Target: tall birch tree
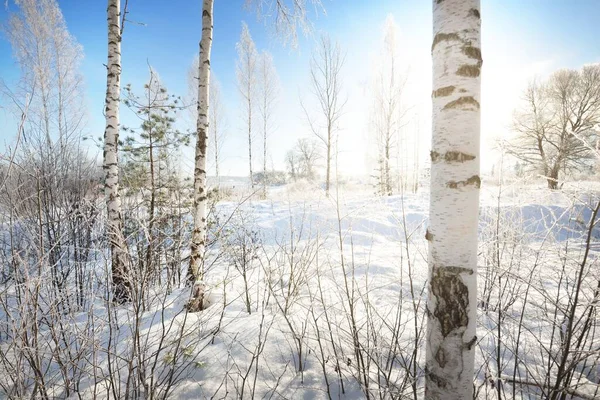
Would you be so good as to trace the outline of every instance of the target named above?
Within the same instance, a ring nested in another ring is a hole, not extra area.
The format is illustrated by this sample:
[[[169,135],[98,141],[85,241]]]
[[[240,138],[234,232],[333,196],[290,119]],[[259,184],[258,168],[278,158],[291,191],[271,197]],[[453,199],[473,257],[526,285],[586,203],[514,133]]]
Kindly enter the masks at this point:
[[[433,38],[432,49],[433,71],[432,116],[433,130],[431,160],[431,185],[429,226],[426,235],[429,245],[429,294],[427,306],[428,324],[427,333],[425,399],[471,399],[473,390],[474,352],[476,339],[477,257],[478,206],[480,183],[479,171],[480,121],[480,73],[482,62],[480,47],[480,0],[433,0]]]
[[[310,82],[313,95],[316,101],[319,117],[319,121],[312,119],[304,105],[303,107],[312,132],[322,143],[326,151],[325,159],[326,163],[326,179],[325,184],[326,194],[329,195],[331,178],[331,169],[334,146],[341,116],[346,102],[342,95],[342,84],[341,73],[345,58],[338,43],[332,41],[328,35],[322,35],[317,47],[313,54],[310,65]]]
[[[21,99],[30,100],[27,133],[38,136],[45,141],[50,149],[56,141],[62,148],[69,139],[77,138],[81,133],[84,124],[86,111],[84,106],[83,79],[79,72],[79,68],[83,55],[83,49],[69,32],[56,0],[19,0],[14,2],[20,11],[10,14],[6,24],[2,28],[11,45],[15,59],[21,71],[21,77],[18,85],[14,91],[3,85],[1,89],[7,95],[22,109],[25,105]]]
[[[273,111],[277,97],[278,89],[278,83],[277,74],[273,64],[273,59],[270,53],[263,51],[260,56],[258,70],[259,94],[259,110],[262,124],[263,142],[263,177],[262,181],[263,187],[263,197],[266,198],[268,181],[267,164],[267,139],[272,128],[272,123]]]
[[[226,115],[226,110],[221,97],[221,86],[214,74],[211,75],[210,88],[211,86],[210,96],[209,119],[210,139],[212,139],[212,144],[209,139],[209,146],[212,150],[212,154],[214,157],[214,161],[215,175],[218,181],[220,174],[221,153],[226,137],[227,124]]]
[[[105,102],[105,114],[106,124],[104,136],[104,161],[103,166],[105,174],[105,194],[107,209],[107,226],[111,255],[111,267],[113,283],[114,301],[121,303],[130,301],[132,283],[125,239],[123,233],[123,223],[121,209],[121,201],[119,191],[119,171],[118,154],[120,87],[121,69],[121,42],[123,30],[121,15],[120,0],[108,0],[107,16],[108,34],[107,88]]]
[[[191,246],[190,262],[188,270],[188,282],[193,284],[192,295],[186,307],[191,312],[199,311],[203,308],[204,288],[204,273],[203,268],[206,233],[206,154],[209,108],[210,57],[213,29],[213,8],[214,0],[203,0],[202,23],[202,37],[200,41],[198,83],[198,106],[197,137],[194,179],[194,227],[191,240]],[[266,8],[275,10],[276,27],[278,31],[284,31],[294,36],[298,26],[305,26],[306,20],[306,0],[293,0],[293,7],[289,8],[284,0],[260,1],[256,4],[260,14]],[[315,5],[321,2],[318,0],[311,0]],[[251,4],[255,0],[247,0],[247,4]]]
[[[189,311],[194,312],[202,310],[204,305],[204,257],[206,236],[207,212],[206,167],[206,159],[209,122],[209,99],[210,77],[211,70],[210,65],[210,57],[212,45],[213,25],[213,8],[214,0],[203,0],[202,21],[202,33],[199,45],[199,53],[197,121],[197,138],[195,154],[194,185],[194,228],[192,233],[190,261],[188,272],[188,281],[192,287],[192,296],[186,307]]]
[[[378,175],[377,190],[378,194],[390,196],[393,192],[392,165],[392,157],[398,145],[400,129],[407,111],[402,106],[402,95],[406,80],[401,71],[398,58],[397,41],[397,27],[391,15],[386,18],[385,26],[384,43],[376,76],[373,87],[374,91],[373,118],[375,141],[377,145],[377,169]]]
[[[245,109],[245,114],[247,126],[249,165],[249,175],[251,187],[254,188],[253,165],[252,161],[253,115],[254,104],[257,88],[258,64],[258,54],[246,23],[242,23],[242,30],[240,40],[236,46],[238,55],[238,59],[236,71],[239,91],[242,97]]]

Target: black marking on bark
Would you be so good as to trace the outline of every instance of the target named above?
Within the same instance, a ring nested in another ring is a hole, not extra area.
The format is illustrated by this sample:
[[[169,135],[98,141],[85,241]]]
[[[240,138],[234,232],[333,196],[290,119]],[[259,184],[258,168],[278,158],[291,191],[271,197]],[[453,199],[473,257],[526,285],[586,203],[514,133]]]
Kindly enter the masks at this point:
[[[430,371],[426,368],[426,374],[430,379],[431,381],[435,383],[436,386],[442,389],[445,389],[448,385],[447,381],[443,378],[437,375]]]
[[[463,181],[449,181],[446,186],[449,188],[456,189],[468,186],[474,186],[479,189],[481,185],[481,181],[479,175],[475,175]]]
[[[464,273],[470,275],[474,272],[470,269],[458,267],[440,267],[434,266],[432,271],[431,290],[436,299],[437,304],[433,313],[440,325],[442,335],[444,338],[457,329],[467,326],[468,322],[469,292],[460,275]]]
[[[455,86],[447,86],[433,91],[432,95],[434,98],[439,97],[443,97],[451,95],[454,91],[455,90]]]
[[[425,239],[428,241],[432,241],[434,236],[428,229],[426,230]]]
[[[188,312],[192,313],[201,311],[205,309],[204,301],[205,293],[205,287],[203,283],[195,283],[192,289],[192,294],[190,299],[185,306],[185,308]],[[192,278],[190,276],[190,281]]]
[[[472,96],[463,96],[459,98],[448,103],[444,106],[443,110],[454,109],[456,108],[465,109],[464,105],[465,106],[473,106],[475,110],[479,110],[480,106],[479,102]]]
[[[446,364],[446,355],[443,347],[440,347],[436,353],[435,356],[435,358],[441,368],[444,368]]]
[[[441,154],[435,151],[431,151],[430,156],[431,154],[431,161],[436,162],[442,160],[449,162],[461,162],[474,160],[476,157],[472,155],[457,151],[449,151],[443,154]]]
[[[478,65],[481,66],[482,62],[481,50],[479,48],[467,45],[462,48],[462,52],[470,58],[478,61]]]
[[[468,15],[468,16],[472,16],[478,19],[480,19],[480,13],[478,9],[473,8],[469,10]]]
[[[465,347],[469,350],[471,350],[473,346],[476,342],[477,340],[477,336],[474,336],[469,342],[465,344]]]
[[[432,51],[434,50],[435,46],[439,43],[443,41],[447,41],[454,40],[459,41],[461,40],[458,34],[456,33],[439,33],[435,35],[432,45]]]
[[[475,65],[465,64],[461,66],[460,66],[456,72],[456,74],[460,76],[473,77],[477,77],[480,75],[480,71],[481,69],[480,65]]]

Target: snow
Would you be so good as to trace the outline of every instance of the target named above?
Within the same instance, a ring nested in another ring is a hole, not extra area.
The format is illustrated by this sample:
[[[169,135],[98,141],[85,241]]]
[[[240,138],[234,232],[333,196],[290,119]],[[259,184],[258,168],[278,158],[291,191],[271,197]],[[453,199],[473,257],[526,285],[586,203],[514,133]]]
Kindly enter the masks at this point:
[[[368,363],[371,395],[380,390],[384,397],[396,397],[400,391],[411,394],[413,352],[416,346],[417,395],[423,397],[427,245],[424,237],[430,200],[427,191],[381,198],[372,195],[369,187],[349,185],[327,198],[319,188],[306,182],[272,189],[266,201],[239,192],[216,206],[216,212],[228,226],[209,254],[207,277],[209,307],[200,313],[190,315],[183,310],[189,291],[184,288],[168,293],[155,286],[143,311],[131,306],[109,307],[99,291],[91,309],[65,317],[73,342],[86,347],[86,355],[77,360],[83,366],[79,394],[84,398],[115,397],[111,380],[120,382],[119,393],[123,393],[130,360],[144,360],[147,374],[155,375],[155,396],[186,399],[242,397],[275,399],[364,398],[354,344],[358,339]],[[491,396],[490,376],[497,376],[494,363],[498,314],[503,318],[503,375],[512,376],[514,362],[507,350],[519,340],[523,361],[516,372],[531,379],[548,361],[538,347],[551,345],[551,326],[539,322],[552,320],[544,294],[557,292],[560,279],[574,279],[591,211],[589,205],[596,194],[576,186],[552,193],[541,187],[484,184],[481,197],[480,242],[492,243],[496,227],[518,244],[502,254],[503,268],[494,269],[483,243],[480,247],[479,295],[490,293],[490,304],[479,304],[476,370],[479,397]],[[499,280],[517,286],[511,303],[499,314],[497,286],[485,286]],[[239,266],[238,238],[253,232],[258,240],[248,244],[248,267]],[[600,371],[597,363],[586,367],[595,370],[577,390],[592,394],[597,390]],[[48,379],[61,382],[58,364],[48,365]],[[517,329],[525,302],[528,306],[520,334]],[[57,382],[52,395],[66,397],[63,388]],[[541,394],[533,387],[523,395],[535,398]],[[3,340],[1,349],[10,355],[11,342]],[[525,280],[536,283],[525,297]],[[15,289],[7,286],[2,298],[10,298]],[[132,353],[137,337],[143,354]],[[566,269],[560,270],[566,253],[569,257]],[[251,314],[247,313],[246,290],[250,301]],[[590,282],[599,277],[590,270]],[[0,382],[10,387],[7,375]],[[511,392],[505,382],[505,397]],[[595,263],[595,245],[591,254]]]

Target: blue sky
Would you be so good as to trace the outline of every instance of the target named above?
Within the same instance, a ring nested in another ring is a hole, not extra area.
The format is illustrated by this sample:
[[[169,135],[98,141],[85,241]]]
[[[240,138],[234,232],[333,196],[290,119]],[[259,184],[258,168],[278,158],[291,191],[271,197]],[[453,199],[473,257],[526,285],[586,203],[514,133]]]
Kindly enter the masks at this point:
[[[282,168],[285,153],[298,137],[310,135],[299,105],[299,97],[307,98],[308,59],[318,33],[324,30],[338,40],[347,54],[344,75],[345,91],[348,98],[348,108],[340,136],[340,164],[350,172],[368,173],[368,163],[361,153],[365,145],[368,121],[365,100],[374,58],[381,44],[383,22],[388,14],[393,14],[400,31],[400,40],[411,87],[409,94],[417,116],[422,153],[426,154],[430,139],[430,83],[431,2],[426,0],[322,0],[327,14],[311,15],[315,31],[312,36],[300,38],[297,48],[284,47],[276,40],[271,29],[244,6],[244,0],[215,0],[212,69],[220,81],[229,123],[222,170],[224,174],[244,174],[246,166],[246,148],[235,78],[236,45],[243,21],[247,22],[258,49],[272,52],[282,86],[275,124],[277,128],[271,136],[270,157],[277,168]],[[535,75],[546,75],[560,67],[578,68],[585,63],[600,62],[600,25],[596,22],[600,14],[600,0],[482,0],[482,47],[484,62],[482,80],[482,146],[485,154],[493,139],[507,134],[512,113],[524,84]],[[123,40],[123,82],[139,88],[147,78],[147,61],[151,64],[171,93],[181,95],[187,94],[187,71],[197,51],[200,34],[201,0],[129,0],[129,19],[144,24],[128,23]],[[89,115],[88,132],[96,137],[102,135],[104,122],[102,114],[106,76],[106,2],[99,0],[58,0],[68,27],[84,49],[85,56],[81,69],[85,79]],[[0,39],[0,77],[9,85],[17,80],[19,72],[11,55],[10,44]],[[15,121],[5,109],[0,109],[0,143],[10,144],[15,135]],[[182,158],[184,164],[191,165],[192,152],[187,150]],[[7,12],[2,6],[0,22],[6,22]],[[129,116],[123,115],[125,125]]]

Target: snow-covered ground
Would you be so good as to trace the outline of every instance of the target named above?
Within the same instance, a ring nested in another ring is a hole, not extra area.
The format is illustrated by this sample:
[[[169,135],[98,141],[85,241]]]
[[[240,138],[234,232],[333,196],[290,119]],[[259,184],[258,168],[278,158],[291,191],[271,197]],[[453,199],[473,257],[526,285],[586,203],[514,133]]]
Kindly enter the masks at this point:
[[[266,201],[239,193],[215,206],[218,223],[211,230],[211,239],[216,239],[207,257],[208,309],[192,315],[183,310],[189,291],[181,288],[167,294],[162,287],[152,287],[145,309],[123,306],[108,309],[99,292],[93,308],[66,318],[68,337],[63,343],[77,343],[84,355],[72,350],[74,363],[80,366],[78,393],[70,392],[71,397],[95,398],[121,397],[129,390],[131,398],[269,398],[302,399],[325,398],[405,398],[423,397],[426,315],[427,245],[424,237],[430,198],[425,190],[382,198],[373,196],[370,189],[349,184],[327,198],[320,188],[305,182],[271,189]],[[524,398],[544,398],[558,371],[557,361],[568,322],[563,316],[574,301],[572,289],[583,271],[579,303],[573,316],[596,315],[594,293],[600,274],[596,264],[597,232],[593,231],[591,251],[582,270],[587,228],[597,196],[588,183],[571,185],[556,193],[542,187],[488,184],[482,187],[480,232],[479,321],[476,349],[476,391],[478,398],[497,398],[499,391],[505,399],[513,396],[511,380],[521,381],[514,394]],[[585,361],[578,362],[568,390],[593,397],[598,394],[599,375],[597,321],[593,320],[585,335],[572,335],[574,344],[581,338],[579,357],[585,353]],[[47,363],[46,379],[61,382],[60,362]],[[17,373],[18,366],[9,366],[0,364],[2,388],[12,385],[6,373]],[[59,382],[50,396],[67,397]],[[11,341],[1,343],[5,355],[13,349]],[[46,335],[49,343],[60,342],[49,329]],[[134,387],[140,380],[148,383],[146,387]],[[574,329],[585,327],[583,317]]]

